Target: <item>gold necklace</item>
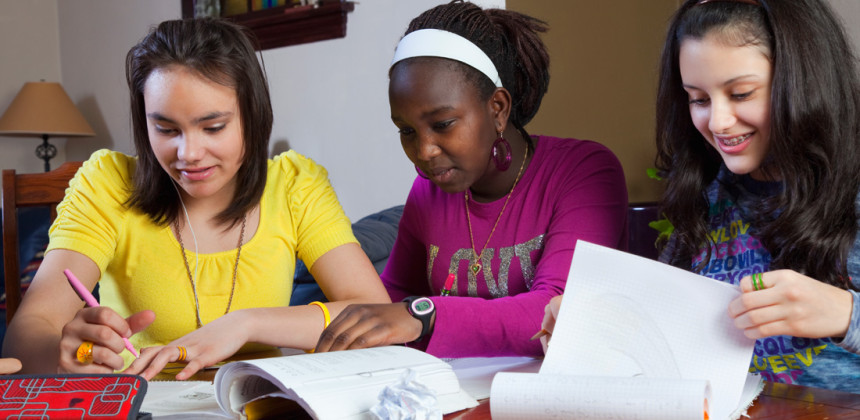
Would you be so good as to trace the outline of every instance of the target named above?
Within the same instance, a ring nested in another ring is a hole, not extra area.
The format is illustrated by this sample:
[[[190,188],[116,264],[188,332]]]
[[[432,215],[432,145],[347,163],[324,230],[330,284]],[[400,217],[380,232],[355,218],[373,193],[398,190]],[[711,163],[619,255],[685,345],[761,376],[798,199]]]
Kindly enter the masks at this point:
[[[195,282],[191,273],[180,231],[178,218],[174,220],[174,227],[176,231],[177,239],[180,245],[182,255],[188,278],[191,284],[193,292],[196,312],[196,322],[197,328],[201,328],[203,324],[201,320],[198,296]],[[243,215],[237,252],[232,277],[232,285],[227,307],[224,314],[228,313],[231,307],[234,295],[236,285],[238,268],[246,224],[246,215]]]
[[[513,191],[517,184],[523,171],[528,154],[528,144],[526,147],[524,158],[518,173],[512,186],[504,201],[502,208],[480,253],[476,251],[475,246],[471,222],[469,204],[469,188],[464,192],[465,204],[471,244],[474,258],[474,260],[469,267],[474,276],[476,275],[481,271],[482,267],[480,260],[480,256],[486,248],[490,240],[496,229],[502,215],[511,196]]]

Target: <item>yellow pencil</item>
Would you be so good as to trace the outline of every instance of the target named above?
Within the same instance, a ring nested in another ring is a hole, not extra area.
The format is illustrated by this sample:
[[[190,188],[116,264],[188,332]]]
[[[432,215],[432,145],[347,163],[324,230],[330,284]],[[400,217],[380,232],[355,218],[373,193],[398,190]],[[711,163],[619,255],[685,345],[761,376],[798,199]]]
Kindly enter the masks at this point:
[[[532,341],[544,336],[550,334],[550,332],[544,329],[539,330],[534,336],[531,337],[530,341]]]

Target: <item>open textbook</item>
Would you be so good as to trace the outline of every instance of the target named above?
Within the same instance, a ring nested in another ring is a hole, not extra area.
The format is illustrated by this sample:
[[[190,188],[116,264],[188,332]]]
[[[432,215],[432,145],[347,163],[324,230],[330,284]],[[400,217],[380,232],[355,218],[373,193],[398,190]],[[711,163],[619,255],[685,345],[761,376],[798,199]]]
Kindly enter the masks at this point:
[[[747,373],[755,342],[733,326],[727,311],[729,303],[741,293],[736,287],[645,258],[578,240],[562,302],[547,353],[539,373],[498,373],[493,380],[490,401],[492,417],[497,420],[555,418],[600,419],[735,419],[742,414],[762,389],[761,378]]]
[[[444,414],[476,406],[477,401],[461,389],[457,377],[449,364],[422,351],[400,346],[390,346],[366,349],[310,354],[303,354],[227,363],[218,370],[214,382],[152,382],[149,386],[155,390],[144,401],[142,410],[153,414],[154,418],[172,419],[187,418],[245,418],[247,404],[267,398],[293,401],[305,412],[315,419],[372,419],[369,409],[378,403],[380,392],[387,386],[396,384],[409,368],[417,373],[417,381],[435,393],[439,410]]]

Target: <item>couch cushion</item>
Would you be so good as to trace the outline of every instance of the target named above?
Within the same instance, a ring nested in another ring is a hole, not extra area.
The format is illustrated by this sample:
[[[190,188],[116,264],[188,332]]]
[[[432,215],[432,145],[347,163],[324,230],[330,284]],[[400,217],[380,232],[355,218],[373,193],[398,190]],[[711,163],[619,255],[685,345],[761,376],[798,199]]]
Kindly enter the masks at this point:
[[[359,220],[352,225],[354,234],[378,273],[381,273],[385,266],[396,238],[400,219],[403,212],[403,205],[398,205],[367,216]],[[300,305],[317,300],[325,301],[325,297],[305,265],[301,260],[297,260],[294,278],[294,289],[290,305]]]

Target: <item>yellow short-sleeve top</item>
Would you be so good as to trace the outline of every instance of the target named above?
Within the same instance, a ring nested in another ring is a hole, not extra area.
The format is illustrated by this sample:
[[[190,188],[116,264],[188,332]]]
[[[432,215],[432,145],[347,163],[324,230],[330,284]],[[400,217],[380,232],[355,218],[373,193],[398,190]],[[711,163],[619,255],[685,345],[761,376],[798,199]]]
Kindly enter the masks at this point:
[[[156,315],[155,323],[130,339],[136,348],[166,344],[194,330],[196,326],[194,296],[178,243],[169,226],[156,224],[144,213],[126,205],[132,186],[132,179],[137,159],[118,152],[101,150],[94,153],[74,177],[58,210],[57,218],[50,230],[49,249],[68,249],[84,254],[95,262],[100,270],[100,303],[112,308],[125,317],[142,310],[153,310]],[[340,245],[357,242],[323,167],[290,150],[269,161],[267,181],[260,203],[260,221],[258,229],[242,247],[231,311],[244,308],[288,306],[290,298],[297,254],[310,268],[320,256]],[[190,270],[194,273],[197,263],[199,276],[195,278],[202,322],[207,323],[223,315],[228,304],[237,249],[195,256],[192,238],[183,238]]]

